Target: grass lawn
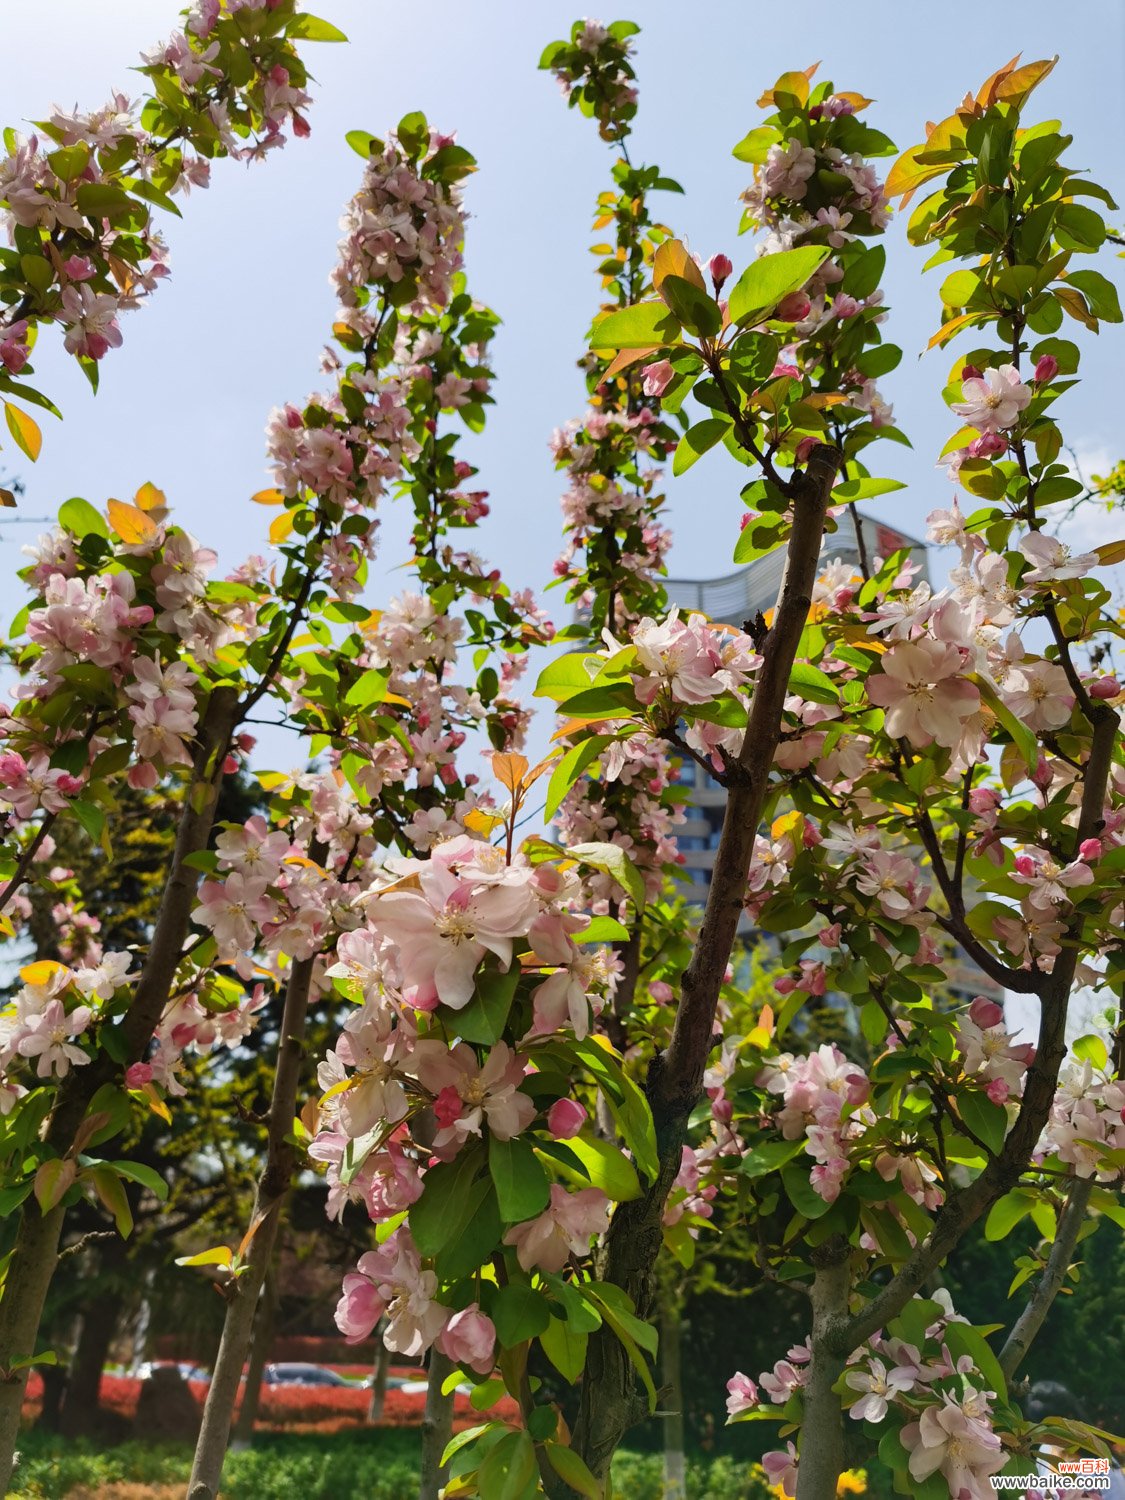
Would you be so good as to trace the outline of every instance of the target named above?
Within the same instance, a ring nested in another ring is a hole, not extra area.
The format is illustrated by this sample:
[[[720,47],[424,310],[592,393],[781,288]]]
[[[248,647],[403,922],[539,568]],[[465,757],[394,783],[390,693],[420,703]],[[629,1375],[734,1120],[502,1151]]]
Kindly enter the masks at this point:
[[[270,1433],[258,1437],[252,1450],[229,1454],[224,1474],[223,1500],[338,1500],[345,1495],[362,1495],[367,1500],[417,1500],[419,1437],[417,1430],[372,1427],[327,1434]],[[187,1446],[157,1447],[134,1442],[100,1450],[87,1443],[63,1440],[30,1431],[21,1438],[21,1458],[10,1495],[33,1500],[180,1500],[189,1475],[191,1452]],[[688,1500],[773,1500],[762,1470],[755,1465],[723,1457],[688,1459]],[[624,1500],[662,1500],[662,1463],[659,1455],[621,1452],[614,1465],[614,1496]]]

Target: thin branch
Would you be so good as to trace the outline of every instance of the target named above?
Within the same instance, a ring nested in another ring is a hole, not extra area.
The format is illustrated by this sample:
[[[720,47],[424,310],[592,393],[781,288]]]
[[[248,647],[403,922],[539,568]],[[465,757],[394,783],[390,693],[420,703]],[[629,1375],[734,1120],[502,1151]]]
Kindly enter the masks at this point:
[[[1007,1337],[999,1357],[1000,1366],[1009,1382],[1021,1363],[1042,1326],[1064,1282],[1086,1214],[1094,1183],[1093,1176],[1074,1179],[1063,1212],[1059,1218],[1054,1242],[1043,1273],[1039,1278],[1028,1301]]]

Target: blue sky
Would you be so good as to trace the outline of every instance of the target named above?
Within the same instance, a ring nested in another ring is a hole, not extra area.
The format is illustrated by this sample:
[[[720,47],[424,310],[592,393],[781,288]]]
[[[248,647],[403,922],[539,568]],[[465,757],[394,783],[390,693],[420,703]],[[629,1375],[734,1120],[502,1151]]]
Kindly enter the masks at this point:
[[[493,499],[479,547],[515,586],[545,584],[558,546],[558,482],[546,446],[551,429],[582,409],[583,385],[575,364],[598,295],[588,247],[592,206],[613,158],[591,124],[565,108],[552,79],[535,68],[544,43],[565,33],[576,12],[554,0],[383,6],[364,0],[318,0],[315,8],[349,34],[349,45],[307,48],[316,81],[311,135],[251,169],[220,162],[209,191],[191,195],[181,220],[166,222],[173,272],[148,307],[123,321],[124,346],[107,357],[97,398],[49,333],[36,351],[39,380],[65,411],[63,425],[47,419],[39,464],[14,464],[27,486],[22,515],[50,515],[69,495],[128,498],[148,478],[166,490],[178,519],[231,564],[264,549],[269,514],[247,500],[265,481],[263,428],[270,407],[318,388],[318,356],[333,310],[327,277],[334,258],[340,210],[358,182],[362,165],[343,140],[349,128],[381,130],[415,107],[477,154],[481,171],[468,182],[470,286],[506,320],[496,346],[498,408],[469,450]],[[851,6],[770,7],[724,0],[693,8],[650,0],[625,11],[644,27],[637,52],[641,106],[632,152],[682,182],[686,197],[663,196],[658,212],[696,251],[730,253],[738,269],[750,251],[735,233],[748,169],[730,156],[731,146],[760,118],[756,97],[781,71],[822,59],[822,75],[877,98],[866,116],[905,148],[1018,49],[1030,58],[1062,53],[1059,66],[1035,96],[1034,118],[1060,117],[1075,140],[1070,157],[1125,200],[1120,170],[1125,9],[1106,4],[1060,8],[1055,0],[973,9],[878,0]],[[3,122],[22,125],[56,103],[96,108],[113,87],[138,92],[137,54],[173,29],[178,7],[163,0],[114,0],[113,6],[40,0],[5,13],[6,78]],[[906,245],[903,224],[891,224],[886,289],[894,318],[885,333],[906,350],[900,369],[881,383],[916,449],[887,446],[880,469],[911,484],[871,510],[909,530],[952,491],[933,461],[951,427],[939,395],[950,356],[918,356],[938,322],[938,273],[920,276],[924,256]],[[670,486],[674,574],[714,574],[729,569],[744,477],[720,449]],[[1068,437],[1096,465],[1125,450],[1119,425],[1122,333],[1112,329],[1088,345],[1084,385],[1069,400]],[[405,528],[385,511],[383,547],[368,591],[375,606],[401,588]],[[10,575],[31,525],[0,527],[0,587],[9,616],[16,600]],[[1120,282],[1121,263],[1103,251],[1096,264]]]

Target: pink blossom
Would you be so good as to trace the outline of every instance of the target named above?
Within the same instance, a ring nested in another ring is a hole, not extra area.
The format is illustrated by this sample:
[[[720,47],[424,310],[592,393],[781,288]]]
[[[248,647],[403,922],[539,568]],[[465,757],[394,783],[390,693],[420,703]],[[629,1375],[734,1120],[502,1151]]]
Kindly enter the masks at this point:
[[[741,1372],[737,1372],[728,1382],[726,1387],[728,1394],[726,1402],[728,1417],[732,1418],[757,1405],[759,1400],[758,1389],[754,1381]]]
[[[230,956],[239,951],[247,951],[255,945],[259,929],[276,915],[276,905],[267,893],[267,881],[260,877],[250,877],[234,871],[223,881],[205,881],[200,888],[200,904],[193,915],[198,924],[211,928],[222,955]]]
[[[882,657],[882,672],[868,678],[867,689],[870,700],[886,709],[886,728],[889,735],[923,746],[934,741],[951,747],[957,743],[964,721],[977,711],[981,700],[977,688],[963,677],[964,655],[958,646],[925,638],[896,645]]]
[[[872,1357],[864,1367],[850,1369],[845,1375],[845,1384],[851,1389],[861,1393],[860,1399],[849,1408],[849,1415],[854,1420],[867,1420],[877,1423],[882,1421],[888,1413],[889,1403],[900,1392],[909,1390],[915,1382],[909,1375],[898,1369],[889,1370],[881,1359]]]
[[[42,1012],[26,1019],[24,1033],[17,1045],[17,1051],[22,1057],[38,1057],[37,1075],[43,1079],[53,1074],[64,1078],[73,1066],[87,1065],[91,1060],[90,1056],[70,1040],[85,1032],[94,1016],[89,1006],[76,1006],[68,1015],[61,999],[50,999]]]
[[[518,1089],[526,1073],[526,1060],[501,1041],[492,1048],[483,1066],[478,1064],[474,1050],[463,1042],[450,1049],[436,1039],[420,1041],[414,1052],[414,1066],[420,1082],[439,1100],[439,1129],[433,1140],[434,1151],[442,1155],[453,1155],[471,1135],[480,1136],[486,1122],[492,1136],[504,1142],[526,1129],[536,1115],[535,1103]]]
[[[1059,538],[1037,531],[1024,536],[1019,543],[1020,552],[1034,565],[1021,576],[1020,585],[1081,577],[1099,563],[1098,553],[1094,552],[1073,555],[1070,550]]]
[[[1008,364],[965,379],[962,388],[963,402],[952,404],[951,411],[964,418],[966,422],[982,431],[995,432],[1015,426],[1021,413],[1031,401],[1031,390],[1021,379],[1014,365]]]
[[[642,388],[645,395],[651,398],[660,398],[675,377],[675,371],[668,360],[664,359],[644,366],[642,370]]]
[[[563,1098],[556,1101],[550,1108],[547,1118],[548,1129],[555,1139],[568,1139],[578,1134],[588,1119],[588,1112],[578,1101],[568,1098]]]
[[[369,906],[370,918],[381,934],[396,945],[405,984],[426,994],[435,994],[441,1003],[454,1009],[463,1008],[473,996],[475,970],[488,951],[494,954],[505,969],[512,959],[512,939],[526,932],[535,911],[535,899],[524,874],[504,871],[498,879],[466,863],[461,874],[439,861],[415,862],[418,888],[376,892]]]
[[[725,254],[717,253],[711,257],[707,264],[707,269],[715,288],[717,294],[725,283],[734,271],[732,262]]]
[[[918,1422],[908,1423],[901,1431],[902,1444],[910,1451],[909,1469],[913,1478],[921,1482],[940,1470],[952,1494],[972,1500],[985,1500],[993,1493],[986,1478],[1002,1469],[1008,1458],[1000,1440],[982,1416],[970,1414],[970,1398],[961,1405],[950,1393],[944,1393],[940,1405],[926,1406]]]
[[[493,1368],[496,1336],[494,1324],[480,1309],[478,1304],[474,1303],[452,1315],[439,1336],[438,1342],[443,1352],[457,1365],[468,1366],[481,1375],[488,1375]]]
[[[561,1271],[570,1254],[583,1255],[587,1253],[591,1238],[605,1230],[608,1217],[608,1198],[599,1188],[587,1188],[571,1194],[559,1184],[552,1184],[550,1191],[550,1202],[547,1210],[536,1218],[512,1227],[504,1236],[504,1243],[515,1246],[519,1263],[524,1270]]]
[[[1034,849],[1016,858],[1016,869],[1011,878],[1017,882],[1031,887],[1027,898],[1031,906],[1043,911],[1062,904],[1069,904],[1073,898],[1068,894],[1070,890],[1092,884],[1095,877],[1089,866],[1080,859],[1060,867],[1051,856],[1040,850]]]
[[[1033,377],[1036,383],[1042,384],[1051,382],[1057,374],[1059,367],[1057,359],[1053,355],[1045,354],[1037,361]]]
[[[786,1497],[796,1497],[798,1480],[798,1453],[794,1443],[789,1440],[785,1451],[774,1450],[764,1453],[761,1462],[764,1469],[772,1485],[777,1486]]]

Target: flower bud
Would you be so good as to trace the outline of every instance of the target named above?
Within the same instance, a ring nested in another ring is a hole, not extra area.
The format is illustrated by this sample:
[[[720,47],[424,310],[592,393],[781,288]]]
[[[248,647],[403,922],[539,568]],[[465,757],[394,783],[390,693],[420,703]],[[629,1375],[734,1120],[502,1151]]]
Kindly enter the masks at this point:
[[[1108,699],[1117,697],[1121,690],[1118,680],[1113,676],[1106,676],[1090,684],[1088,689],[1090,696],[1096,699]]]
[[[715,287],[716,294],[733,272],[733,266],[731,260],[725,255],[720,253],[712,256],[709,261],[707,268]]]
[[[1088,838],[1081,843],[1078,853],[1081,860],[1090,863],[1100,858],[1102,851],[1102,845],[1100,840],[1096,838]]]
[[[794,457],[797,464],[802,465],[808,462],[812,452],[820,440],[815,436],[808,436],[801,439],[796,448]]]
[[[662,1004],[671,1002],[674,998],[674,992],[671,985],[664,981],[658,980],[652,982],[649,987],[650,996],[655,1003]]]
[[[973,1000],[969,1011],[970,1019],[984,1031],[1002,1023],[1004,1018],[1003,1008],[1000,1004],[985,997],[977,997]]]
[[[1003,1078],[994,1078],[987,1084],[986,1095],[993,1104],[1004,1105],[1009,1097],[1009,1085]]]
[[[962,368],[960,377],[962,381],[967,381],[971,379],[983,379],[983,373],[981,369],[971,364],[965,364]]]
[[[777,305],[774,310],[773,316],[776,320],[791,323],[799,322],[808,317],[811,310],[811,303],[809,298],[803,291],[796,291],[785,296]]]
[[[668,360],[661,360],[644,366],[642,373],[643,378],[642,385],[644,394],[649,397],[658,398],[662,395],[674,378],[675,372]]]
[[[588,1112],[578,1101],[570,1098],[561,1098],[552,1105],[547,1117],[548,1129],[554,1139],[568,1139],[578,1134],[588,1119]]]
[[[1036,365],[1033,378],[1038,383],[1046,383],[1054,379],[1059,370],[1058,361],[1054,356],[1048,354],[1041,357]]]
[[[134,1090],[142,1088],[153,1079],[153,1069],[151,1065],[143,1062],[136,1062],[127,1069],[125,1075],[125,1088]]]

